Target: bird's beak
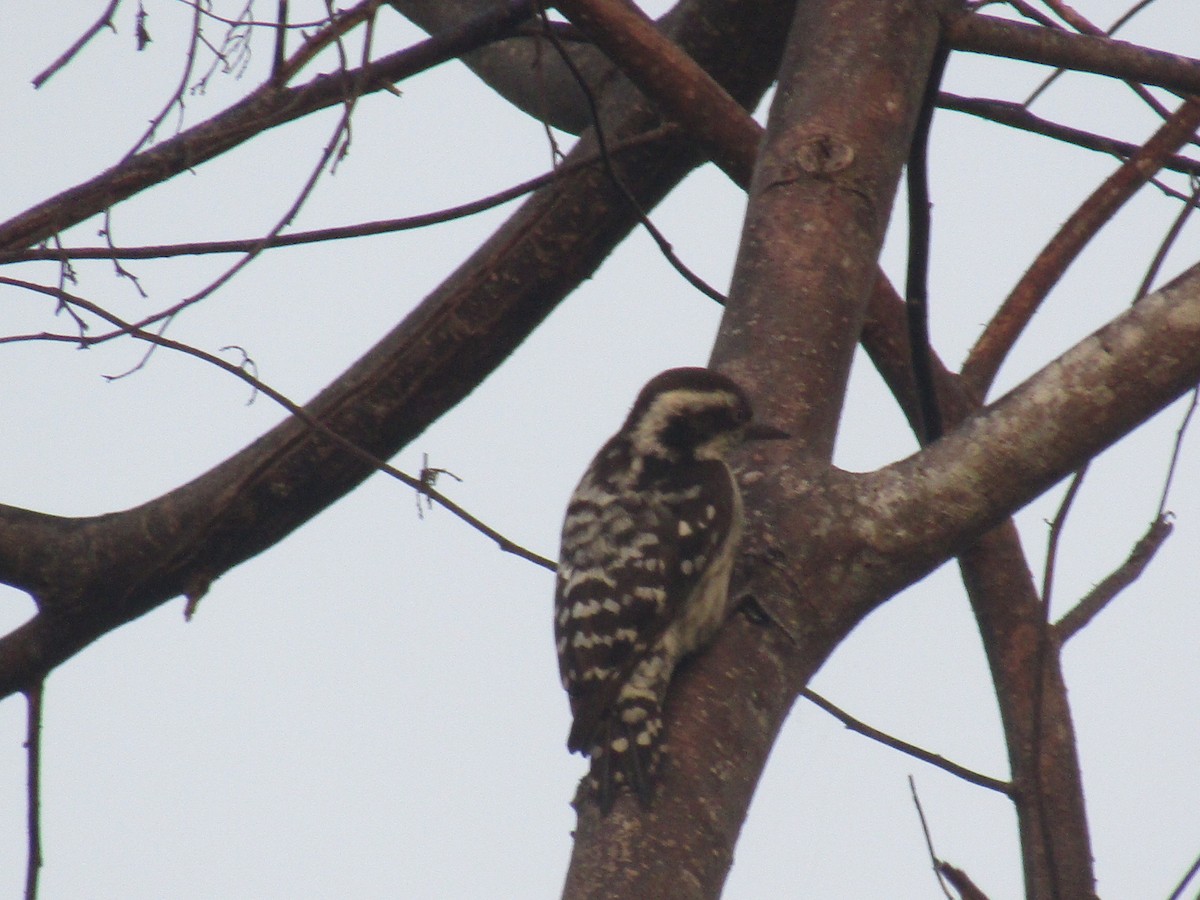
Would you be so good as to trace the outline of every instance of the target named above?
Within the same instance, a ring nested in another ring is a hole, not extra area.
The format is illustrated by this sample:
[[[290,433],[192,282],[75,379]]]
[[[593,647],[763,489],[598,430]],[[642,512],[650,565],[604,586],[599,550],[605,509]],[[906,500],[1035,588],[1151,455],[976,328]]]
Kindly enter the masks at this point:
[[[789,433],[768,424],[754,422],[746,429],[744,440],[749,441],[760,440],[786,439],[792,437]]]

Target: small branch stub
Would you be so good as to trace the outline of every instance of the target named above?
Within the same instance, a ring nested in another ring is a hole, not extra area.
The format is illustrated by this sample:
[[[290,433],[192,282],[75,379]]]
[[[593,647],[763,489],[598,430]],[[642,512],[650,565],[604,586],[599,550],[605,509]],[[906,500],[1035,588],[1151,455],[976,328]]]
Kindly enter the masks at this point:
[[[851,143],[830,132],[821,132],[805,136],[801,134],[796,135],[790,152],[783,155],[773,167],[766,185],[773,187],[789,184],[808,178],[827,178],[850,167],[856,159],[856,153]]]
[[[815,176],[830,175],[848,168],[854,162],[855,154],[850,144],[831,134],[820,134],[812,137],[799,145],[795,157],[796,162],[804,172]]]

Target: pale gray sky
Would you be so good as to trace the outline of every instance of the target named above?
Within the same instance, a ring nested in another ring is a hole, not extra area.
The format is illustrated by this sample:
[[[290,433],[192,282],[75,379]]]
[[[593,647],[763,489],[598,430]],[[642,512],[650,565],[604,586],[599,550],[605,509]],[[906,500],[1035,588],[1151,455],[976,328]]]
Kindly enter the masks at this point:
[[[179,599],[89,647],[49,677],[45,699],[42,898],[547,898],[557,896],[569,855],[573,789],[585,763],[564,750],[568,718],[550,639],[551,576],[500,551],[440,509],[418,517],[412,492],[379,475],[283,543],[218,580],[188,625]],[[640,384],[664,367],[705,362],[720,310],[685,285],[642,234],[633,236],[490,380],[394,461],[415,473],[424,454],[464,479],[439,485],[479,517],[542,554],[554,556],[565,499],[595,449],[617,427]],[[1194,562],[1200,551],[1196,440],[1186,443],[1172,501],[1177,530],[1147,574],[1066,650],[1102,897],[1165,897],[1200,849],[1200,774],[1193,755],[1200,742],[1200,618]],[[742,836],[726,897],[936,897],[906,777],[914,774],[939,852],[997,899],[1021,894],[1014,816],[1005,800],[848,732],[814,708],[800,704],[779,741]],[[122,343],[82,352],[61,345],[0,346],[1,408],[8,436],[0,467],[0,502],[71,516],[123,509],[182,484],[260,435],[282,412],[223,372],[160,351],[139,374],[111,383],[102,378],[136,364],[141,348]],[[172,326],[170,334],[211,351],[236,343],[251,352],[263,380],[301,402],[342,371],[467,256],[513,207],[433,229],[270,253]],[[8,122],[0,158],[0,220],[117,162],[177,84],[190,9],[179,2],[146,0],[152,45],[133,51],[133,7],[38,92],[28,82],[87,26],[101,4],[9,4],[0,57],[0,97]],[[942,111],[934,122],[933,337],[939,353],[957,366],[995,305],[1059,223],[1116,164],[1110,159]],[[295,224],[300,229],[421,213],[494,192],[547,169],[551,158],[542,129],[452,63],[360,103],[349,159],[321,184]],[[869,618],[820,673],[813,687],[874,725],[990,775],[1008,774],[984,657],[954,568],[946,566]],[[336,123],[329,113],[286,127],[118,208],[112,230],[120,245],[257,236],[286,210]],[[1153,517],[1180,410],[1177,406],[1099,460],[1077,502],[1061,551],[1056,597],[1073,601],[1122,559]],[[1153,189],[1131,203],[1070,272],[1001,375],[1009,387],[1125,307],[1175,209]],[[693,175],[653,216],[681,257],[714,285],[727,286],[745,197],[709,166]],[[78,264],[79,293],[133,316],[199,290],[231,257],[127,263],[151,297],[145,301],[103,262]],[[911,453],[915,445],[866,361],[856,366],[837,464],[870,469]],[[1154,119],[1122,85],[1070,75],[1034,108],[1042,115],[1136,141],[1154,129]],[[24,877],[24,703],[0,701],[0,897],[17,896]],[[1034,68],[956,55],[946,89],[1019,100],[1041,77]],[[1189,0],[1164,0],[1126,30],[1126,38],[1200,56]],[[206,95],[187,97],[186,125],[202,120],[260,78],[271,52],[260,37],[244,80],[215,76]],[[63,328],[46,299],[0,288],[0,334]],[[1031,563],[1038,568],[1059,488],[1019,515]],[[32,612],[27,597],[0,589],[0,628],[11,629]],[[1163,275],[1195,262],[1199,230],[1190,225]],[[376,46],[400,46],[417,35],[384,13]],[[1078,0],[1077,9],[1102,24],[1117,17],[1124,2]],[[885,248],[885,269],[899,277],[903,227]],[[63,236],[68,245],[97,244],[95,220]],[[19,268],[18,277],[54,279],[50,264]]]

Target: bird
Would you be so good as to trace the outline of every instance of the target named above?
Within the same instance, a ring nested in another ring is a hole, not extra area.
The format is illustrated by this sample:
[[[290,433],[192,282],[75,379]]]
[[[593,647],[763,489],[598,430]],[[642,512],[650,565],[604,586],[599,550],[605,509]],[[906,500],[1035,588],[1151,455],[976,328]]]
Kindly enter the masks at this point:
[[[727,458],[745,440],[788,437],[782,430],[755,422],[746,393],[731,378],[705,367],[670,368],[650,380],[640,392],[621,428],[598,451],[570,498],[564,519],[556,580],[554,628],[560,675],[573,716],[566,747],[591,758],[584,789],[607,815],[620,791],[633,792],[644,808],[650,806],[665,745],[662,709],[677,664],[709,643],[729,613],[729,579],[743,527],[742,499]]]

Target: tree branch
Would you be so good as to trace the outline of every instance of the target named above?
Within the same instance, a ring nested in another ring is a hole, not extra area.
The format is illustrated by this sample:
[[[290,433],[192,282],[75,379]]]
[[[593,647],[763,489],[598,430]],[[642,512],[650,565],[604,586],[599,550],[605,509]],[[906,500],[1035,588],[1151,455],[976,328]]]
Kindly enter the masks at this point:
[[[45,260],[54,261],[90,259],[156,259],[190,255],[247,253],[257,248],[270,249],[384,234],[427,227],[478,213],[502,205],[549,184],[558,178],[601,163],[599,154],[587,158],[579,159],[489,196],[437,211],[404,217],[254,238],[129,247],[114,246],[98,247],[35,247],[17,251],[0,251],[0,264]],[[667,125],[636,135],[609,148],[609,153],[616,154],[649,144],[668,135],[675,127]]]
[[[553,50],[544,36],[533,30],[528,33],[498,41],[463,55],[462,60],[482,81],[515,106],[540,121],[571,134],[581,134],[592,124],[585,99],[574,76]],[[391,0],[391,6],[431,35],[453,30],[486,11],[494,0]],[[573,43],[569,49],[572,61],[594,91],[601,90],[618,76],[612,65],[597,48],[585,43]],[[664,18],[664,26],[673,19],[674,11]]]
[[[34,88],[38,89],[59,71],[72,61],[93,37],[106,27],[115,32],[112,19],[120,0],[110,0],[106,8],[92,25],[65,51],[52,63],[31,80]]]
[[[945,883],[926,817],[915,786],[915,779],[909,774],[908,779],[911,795],[915,809],[917,813],[933,872],[943,893],[949,900],[953,900]]]
[[[528,15],[531,0],[512,0],[454,32],[440,35],[356,69],[316,77],[303,86],[282,89],[269,81],[222,113],[125,160],[90,181],[70,188],[0,225],[0,250],[15,250],[34,245],[142,191],[225,152],[268,129],[343,102],[349,89],[367,95],[500,37]]]
[[[946,38],[953,49],[1023,60],[1030,62],[1104,75],[1124,80],[1161,86],[1181,93],[1200,94],[1200,60],[1155,50],[1109,38],[1076,34],[1059,29],[1050,29],[973,13],[957,12],[947,18]]]
[[[413,477],[397,469],[331,429],[289,398],[247,371],[245,364],[237,365],[196,347],[176,341],[123,320],[92,303],[61,290],[26,283],[27,289],[40,291],[58,299],[63,308],[83,308],[115,327],[118,331],[95,338],[85,335],[29,335],[26,340],[57,340],[85,348],[120,335],[126,335],[155,347],[159,347],[193,357],[238,378],[274,402],[321,436],[328,439],[375,470],[386,474],[432,501],[436,502],[450,513],[494,542],[501,551],[513,554],[553,572],[557,567],[555,562],[526,548],[502,534],[435,489],[430,479]],[[0,277],[0,284],[18,284],[12,279]],[[0,338],[0,343],[13,342],[14,338]]]
[[[36,900],[40,873],[43,862],[42,852],[40,800],[41,794],[41,739],[44,684],[40,682],[32,685],[25,691],[27,707],[25,749],[26,747],[27,859],[24,900]]]
[[[928,450],[864,477],[864,500],[870,507],[882,503],[863,538],[888,557],[893,543],[914,541],[934,552],[930,561],[946,559],[946,547],[953,549],[1022,506],[1190,389],[1200,377],[1200,264],[1096,331],[995,403],[976,414]],[[902,502],[891,502],[897,479],[909,484]]]
[[[1044,626],[1042,607],[1014,522],[1010,519],[983,535],[959,556],[959,567],[978,625],[996,693],[1012,775],[1010,796],[1016,810],[1028,896],[1049,896],[1048,884],[1092,884],[1090,848],[1078,757],[1074,749],[1070,710],[1057,654],[1043,655],[1041,671],[1036,667],[1037,655],[1030,652],[1030,634],[1039,634]],[[882,277],[877,282],[863,336],[863,345],[916,429],[919,420],[904,318],[904,303]],[[935,359],[935,376],[940,404],[953,428],[979,409],[977,403],[964,392],[956,377]],[[1055,870],[1048,857],[1042,810],[1053,810],[1058,838]],[[1053,738],[1035,743],[1031,737],[1037,729]],[[1042,704],[1034,706],[1035,685],[1041,685]]]
[[[666,118],[682,125],[714,161],[737,184],[745,186],[749,183],[762,130],[741,106],[692,59],[658,31],[652,21],[634,5],[610,0],[565,0],[556,4],[557,8],[592,39],[649,98],[661,105]]]
[[[924,749],[873,727],[854,717],[807,687],[800,692],[802,696],[841,722],[848,729],[945,771],[967,782],[1007,795],[1011,793],[1011,786],[1005,781],[981,774],[951,761],[940,755]]]
[[[1091,150],[1109,154],[1123,160],[1137,152],[1141,145],[1110,138],[1051,121],[1035,115],[1020,103],[994,99],[965,97],[942,92],[938,102],[941,107],[1051,138]],[[1162,168],[1192,175],[1200,175],[1200,161],[1178,155],[1170,155],[1163,160]]]
[[[1064,644],[1083,628],[1121,592],[1139,578],[1170,534],[1174,526],[1165,515],[1156,518],[1142,538],[1137,542],[1125,561],[1090,591],[1054,625],[1054,637],[1058,644]]]
[[[961,900],[988,900],[987,896],[977,887],[965,872],[942,860],[938,866],[939,873],[959,892]]]
[[[1040,671],[1033,652],[1043,625],[1042,610],[1011,525],[980,537],[983,532],[1186,391],[1200,376],[1200,265],[1090,336],[994,405],[973,416],[934,445],[907,460],[863,476],[830,475],[805,481],[790,473],[785,481],[762,488],[766,496],[783,492],[780,502],[793,518],[785,533],[799,541],[798,554],[806,569],[835,561],[841,577],[830,584],[803,584],[806,596],[821,592],[838,598],[838,608],[799,615],[810,631],[815,617],[833,618],[841,628],[951,556],[959,554],[997,687],[1013,773],[1029,895],[1050,897],[1056,884],[1063,896],[1084,896],[1093,889],[1090,846],[1070,717],[1057,652],[1043,654]],[[804,531],[821,530],[827,537],[816,547],[805,545]],[[1033,726],[1042,729],[1037,758],[1030,757]],[[859,537],[838,540],[839,520]],[[1041,708],[1031,704],[1038,681],[1043,685]],[[787,546],[787,540],[775,537],[773,546]]]

